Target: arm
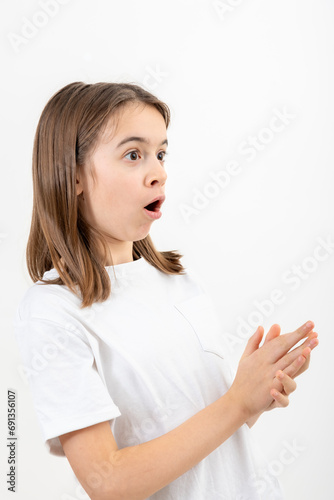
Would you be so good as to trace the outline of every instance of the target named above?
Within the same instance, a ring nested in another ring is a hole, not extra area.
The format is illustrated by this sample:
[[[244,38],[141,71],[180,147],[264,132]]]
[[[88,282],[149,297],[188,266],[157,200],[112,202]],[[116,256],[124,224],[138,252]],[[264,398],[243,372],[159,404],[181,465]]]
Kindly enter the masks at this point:
[[[76,476],[92,500],[128,499],[139,500],[146,498],[171,482],[198,463],[233,434],[246,420],[246,414],[228,393],[200,411],[171,431],[157,438],[138,445],[118,449],[108,422],[104,422],[59,436],[64,451]],[[96,473],[101,477],[97,479]]]
[[[249,428],[251,428],[256,422],[262,414],[264,412],[261,412],[251,418],[246,422]]]
[[[119,500],[124,499],[143,500],[173,481],[198,463],[229,438],[239,427],[272,404],[273,397],[271,391],[274,376],[278,369],[283,369],[288,366],[302,353],[304,346],[300,346],[287,355],[288,350],[310,332],[302,327],[295,332],[285,335],[283,341],[275,339],[258,349],[254,349],[258,331],[251,337],[241,361],[234,381],[230,389],[221,397],[166,434],[144,443],[119,449],[113,436],[108,421],[58,436],[64,451],[77,478],[92,500]],[[278,406],[282,406],[278,398]]]

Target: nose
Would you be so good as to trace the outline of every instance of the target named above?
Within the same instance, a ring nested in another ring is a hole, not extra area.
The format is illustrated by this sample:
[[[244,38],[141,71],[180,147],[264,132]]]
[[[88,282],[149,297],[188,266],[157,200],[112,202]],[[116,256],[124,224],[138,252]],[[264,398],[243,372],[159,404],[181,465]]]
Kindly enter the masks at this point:
[[[167,179],[167,174],[165,168],[161,162],[162,161],[157,160],[156,161],[152,163],[148,173],[147,172],[146,180],[146,184],[149,185],[153,184],[154,182],[158,182],[159,184],[164,185]]]

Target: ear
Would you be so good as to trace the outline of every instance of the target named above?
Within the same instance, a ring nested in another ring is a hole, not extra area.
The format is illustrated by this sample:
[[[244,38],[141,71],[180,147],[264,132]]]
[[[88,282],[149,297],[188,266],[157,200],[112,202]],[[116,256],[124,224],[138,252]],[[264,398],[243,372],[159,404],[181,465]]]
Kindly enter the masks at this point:
[[[83,190],[80,180],[77,177],[76,182],[76,194],[79,195],[81,194]]]
[[[81,180],[81,172],[80,172],[78,167],[77,166],[76,177],[76,194],[79,195],[82,193],[83,189],[82,183]]]

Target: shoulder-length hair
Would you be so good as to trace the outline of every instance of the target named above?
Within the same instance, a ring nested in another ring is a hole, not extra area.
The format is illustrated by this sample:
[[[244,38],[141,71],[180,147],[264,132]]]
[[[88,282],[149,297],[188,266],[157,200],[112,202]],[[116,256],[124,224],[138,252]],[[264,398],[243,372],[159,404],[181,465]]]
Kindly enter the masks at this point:
[[[170,108],[155,96],[138,85],[129,83],[103,82],[88,84],[81,82],[74,82],[67,85],[54,94],[47,103],[41,114],[37,127],[34,142],[32,164],[33,190],[33,204],[31,225],[26,251],[26,259],[29,275],[34,282],[39,280],[45,284],[53,284],[66,285],[73,293],[81,292],[81,308],[90,306],[95,302],[104,302],[111,294],[111,282],[105,266],[108,249],[102,233],[84,219],[77,199],[76,188],[76,178],[77,168],[83,165],[96,145],[110,118],[120,112],[127,103],[139,102],[154,106],[162,115],[168,128],[170,121]],[[183,256],[175,250],[161,252],[156,249],[149,234],[144,239],[133,242],[133,260],[143,257],[154,267],[167,274],[185,274],[185,270],[180,261]],[[50,270],[53,266],[60,276],[52,280],[43,280],[44,272]]]

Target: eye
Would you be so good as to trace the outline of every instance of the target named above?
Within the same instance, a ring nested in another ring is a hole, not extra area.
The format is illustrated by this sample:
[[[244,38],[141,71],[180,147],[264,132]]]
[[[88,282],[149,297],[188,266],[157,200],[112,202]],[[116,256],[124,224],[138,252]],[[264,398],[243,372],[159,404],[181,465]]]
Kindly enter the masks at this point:
[[[125,157],[125,158],[129,155],[138,155],[138,151],[134,150],[132,151],[130,151]],[[135,160],[138,158],[133,158],[133,157],[130,159]]]
[[[160,161],[164,162],[165,160],[165,156],[169,153],[165,151],[161,151],[157,154],[159,155],[163,155],[163,157],[158,159],[160,159]],[[133,150],[126,154],[125,157],[126,158],[130,155],[138,155],[138,151],[137,150]],[[128,158],[134,161],[135,161],[139,158],[131,156],[131,158]]]
[[[169,152],[163,151],[161,151],[157,154],[159,155],[163,154],[164,155],[162,159],[160,160],[164,162],[165,160],[165,158],[168,153]]]

